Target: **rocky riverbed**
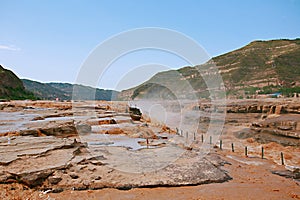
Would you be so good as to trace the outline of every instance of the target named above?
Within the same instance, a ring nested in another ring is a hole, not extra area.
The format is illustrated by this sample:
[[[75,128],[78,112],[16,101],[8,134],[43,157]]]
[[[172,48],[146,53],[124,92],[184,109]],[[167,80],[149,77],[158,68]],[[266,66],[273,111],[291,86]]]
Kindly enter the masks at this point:
[[[299,180],[298,174],[300,163],[299,125],[300,121],[298,114],[300,103],[297,99],[289,99],[282,101],[270,99],[269,100],[233,101],[228,103],[227,107],[221,106],[213,107],[210,102],[201,102],[197,105],[187,103],[180,108],[185,112],[184,119],[188,122],[179,127],[175,117],[177,112],[171,113],[169,121],[161,122],[144,113],[141,121],[133,121],[127,113],[127,102],[61,102],[39,101],[22,101],[2,102],[0,106],[0,181],[5,188],[10,185],[21,193],[26,189],[32,194],[60,193],[64,194],[69,191],[81,191],[102,190],[106,188],[113,188],[121,190],[126,190],[134,188],[177,187],[229,182],[236,178],[230,172],[226,166],[243,164],[251,166],[257,166],[264,165],[264,160],[257,161],[261,156],[261,148],[264,147],[264,158],[274,166],[281,165],[280,152],[284,154],[285,167],[273,167],[267,171],[272,174],[282,175],[290,179]],[[213,111],[220,113],[226,111],[225,124],[220,133],[216,135],[207,132],[211,127],[217,127],[221,122],[218,114],[216,119],[210,116]],[[14,195],[6,190],[1,190],[2,195]],[[190,123],[195,121],[198,123],[196,131]],[[34,195],[36,199],[45,197],[45,195]],[[248,149],[248,154],[245,159],[245,145]]]

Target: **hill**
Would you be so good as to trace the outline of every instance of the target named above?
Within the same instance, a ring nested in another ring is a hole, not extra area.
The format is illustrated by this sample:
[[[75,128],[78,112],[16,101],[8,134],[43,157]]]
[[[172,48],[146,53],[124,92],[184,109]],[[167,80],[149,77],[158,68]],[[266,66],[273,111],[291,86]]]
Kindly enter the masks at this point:
[[[118,93],[117,91],[112,90],[108,90],[96,88],[91,87],[82,85],[65,83],[49,83],[49,85],[57,89],[62,91],[66,94],[71,95],[72,98],[72,93],[75,92],[73,95],[73,98],[77,99],[90,100],[107,100],[107,101],[115,99]],[[75,89],[73,92],[73,88],[75,87]]]
[[[61,100],[70,100],[74,99],[81,100],[108,100],[106,101],[112,100],[116,96],[118,92],[111,90],[107,90],[89,87],[90,86],[85,86],[76,84],[64,83],[42,83],[35,81],[24,79],[22,79],[26,89],[32,92],[38,97],[41,99],[53,100],[57,98]],[[75,92],[73,97],[73,89],[75,86]]]
[[[37,99],[36,98],[33,93],[30,92],[26,90],[21,80],[11,71],[4,68],[0,65],[0,99],[13,100],[14,100],[35,99]]]
[[[279,40],[259,41],[254,41],[247,45],[241,48],[225,54],[216,57],[204,64],[196,66],[189,66],[176,70],[172,70],[158,73],[149,80],[137,87],[122,91],[119,95],[119,99],[126,100],[134,98],[153,96],[159,96],[163,98],[169,98],[174,93],[179,94],[179,98],[188,98],[190,94],[187,92],[187,85],[192,85],[194,96],[208,98],[208,94],[206,85],[199,71],[201,71],[205,74],[209,74],[209,66],[213,63],[216,65],[223,79],[228,98],[250,98],[257,94],[268,94],[278,92],[286,96],[291,96],[295,92],[300,93],[300,39],[291,40],[283,39]]]
[[[65,100],[69,99],[69,96],[65,94],[64,93],[64,92],[53,87],[48,84],[42,83],[39,82],[26,79],[22,79],[22,81],[27,90],[28,90],[34,93],[35,95],[41,99],[55,100],[53,99],[59,98],[63,100]]]

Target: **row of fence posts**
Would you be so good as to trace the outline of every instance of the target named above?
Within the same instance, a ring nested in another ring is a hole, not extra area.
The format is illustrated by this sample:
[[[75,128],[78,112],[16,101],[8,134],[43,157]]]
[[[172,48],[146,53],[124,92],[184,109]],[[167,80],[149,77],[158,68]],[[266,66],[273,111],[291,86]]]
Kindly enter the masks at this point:
[[[286,164],[284,162],[284,157],[283,152],[280,152],[281,162],[282,165]],[[261,159],[264,159],[264,148],[262,145],[261,152]],[[249,147],[245,146],[245,156],[248,157],[248,148]],[[233,142],[232,145],[233,147]]]
[[[183,137],[184,136],[183,131],[182,129],[180,132],[178,128],[176,128],[176,134]],[[284,155],[282,151],[280,154],[281,162],[282,165],[285,165],[284,159]],[[223,150],[223,142],[221,139],[219,142],[219,149],[222,150]],[[261,159],[264,159],[264,148],[262,145],[261,152]],[[244,151],[246,157],[248,157],[248,148],[246,145]],[[234,143],[231,143],[231,151],[234,152],[235,152],[234,145]],[[204,141],[204,137],[202,133],[201,135],[201,140],[202,144]],[[212,136],[210,136],[209,139],[209,144],[212,144]],[[194,141],[196,141],[196,133],[194,133],[193,138]],[[186,138],[187,140],[189,135],[187,131],[186,133]]]

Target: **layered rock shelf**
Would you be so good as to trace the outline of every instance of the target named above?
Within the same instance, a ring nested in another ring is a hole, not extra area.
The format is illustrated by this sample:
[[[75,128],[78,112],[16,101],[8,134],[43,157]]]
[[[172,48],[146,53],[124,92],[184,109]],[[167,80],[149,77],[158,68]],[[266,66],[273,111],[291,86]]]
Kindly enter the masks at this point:
[[[244,147],[248,146],[250,152],[256,158],[260,151],[261,144],[265,145],[267,158],[277,163],[279,159],[273,152],[279,150],[285,153],[286,163],[295,168],[300,165],[299,160],[299,139],[300,115],[297,114],[300,103],[293,100],[287,100],[281,103],[276,100],[260,101],[245,101],[229,102],[227,107],[221,104],[216,107],[209,102],[201,102],[197,105],[187,103],[181,106],[185,114],[182,120],[186,122],[182,128],[177,128],[178,122],[174,120],[173,126],[166,123],[161,123],[144,113],[141,121],[132,121],[126,110],[127,102],[99,102],[95,105],[89,105],[90,102],[55,102],[44,101],[38,102],[33,101],[7,102],[1,104],[0,120],[0,184],[13,184],[18,183],[35,190],[53,192],[81,190],[99,190],[105,188],[113,188],[125,190],[133,188],[187,186],[214,183],[221,183],[231,181],[232,177],[222,166],[232,164],[224,159],[234,143],[235,152],[243,156]],[[225,124],[218,134],[208,135],[207,131],[210,126],[214,127],[225,122]],[[227,111],[223,122],[220,114],[212,119],[211,113],[215,111],[219,114],[223,111]],[[169,107],[177,111],[178,107],[168,102]],[[197,131],[192,131],[193,123],[197,123]],[[235,160],[242,160],[235,155]]]

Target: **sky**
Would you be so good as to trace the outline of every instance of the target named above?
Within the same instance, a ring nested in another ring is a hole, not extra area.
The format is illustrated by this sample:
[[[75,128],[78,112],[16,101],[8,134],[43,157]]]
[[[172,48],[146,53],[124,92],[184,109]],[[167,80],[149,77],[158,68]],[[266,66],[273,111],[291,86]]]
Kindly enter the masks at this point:
[[[98,45],[117,34],[134,29],[146,27],[159,27],[177,31],[191,38],[204,48],[208,55],[214,57],[241,47],[254,40],[262,40],[286,38],[291,39],[300,38],[300,0],[207,0],[165,0],[161,1],[155,0],[76,0],[69,1],[61,0],[0,0],[0,64],[16,73],[19,77],[44,82],[64,82],[75,83],[83,63]],[[111,65],[104,78],[100,78],[97,87],[120,90],[134,86],[146,80],[159,71],[178,68],[188,65],[187,61],[165,52],[147,50],[143,52],[135,52],[127,56],[123,56]]]

